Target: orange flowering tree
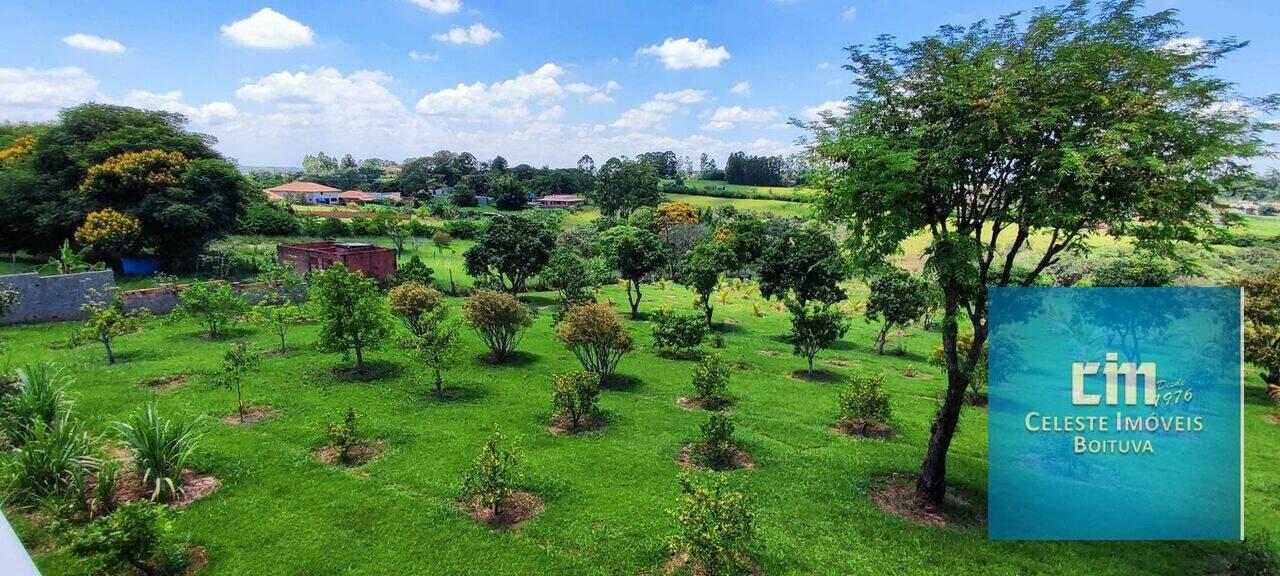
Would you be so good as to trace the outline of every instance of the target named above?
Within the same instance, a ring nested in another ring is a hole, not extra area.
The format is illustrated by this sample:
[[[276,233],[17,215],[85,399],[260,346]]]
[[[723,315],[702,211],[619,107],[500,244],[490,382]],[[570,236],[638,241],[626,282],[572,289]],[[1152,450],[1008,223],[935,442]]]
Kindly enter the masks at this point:
[[[180,183],[189,163],[187,158],[180,153],[153,149],[140,152],[128,152],[113,156],[101,163],[90,168],[80,190],[98,199],[113,203],[121,202],[136,203],[151,194],[160,193]]]

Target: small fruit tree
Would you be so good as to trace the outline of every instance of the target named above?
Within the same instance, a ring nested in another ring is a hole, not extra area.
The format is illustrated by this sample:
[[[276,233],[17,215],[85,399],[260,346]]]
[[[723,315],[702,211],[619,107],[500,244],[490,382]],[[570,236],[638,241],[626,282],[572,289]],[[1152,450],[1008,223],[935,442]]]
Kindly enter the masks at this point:
[[[585,370],[596,375],[600,384],[603,385],[616,368],[622,356],[634,348],[633,340],[626,330],[619,315],[609,306],[601,303],[588,303],[571,307],[563,320],[556,328],[556,334],[579,360]]]
[[[568,421],[570,429],[576,431],[584,418],[590,418],[596,409],[596,403],[599,393],[599,377],[593,374],[579,371],[572,371],[554,375],[553,380],[553,404],[559,417]]]
[[[137,315],[125,315],[123,301],[118,295],[112,295],[109,299],[102,301],[92,301],[83,305],[81,310],[86,317],[80,331],[87,337],[102,343],[106,352],[108,364],[114,364],[116,360],[113,346],[117,337],[137,332],[141,327],[141,320]]]
[[[928,286],[924,281],[913,277],[907,272],[892,268],[875,277],[870,284],[870,296],[866,305],[865,318],[867,322],[883,320],[883,324],[875,343],[877,354],[883,354],[886,338],[889,331],[894,325],[904,325],[921,317],[927,311]]]
[[[358,371],[365,372],[364,350],[378,347],[390,334],[392,319],[388,311],[387,304],[374,281],[357,272],[353,273],[340,264],[335,264],[312,277],[311,296],[321,325],[319,346],[324,350],[346,354],[354,350]]]
[[[243,316],[247,315],[250,309],[249,303],[228,284],[216,285],[210,282],[196,282],[189,286],[179,294],[179,306],[172,319],[189,318],[195,320],[206,328],[209,338],[213,339],[218,337]]]
[[[888,424],[892,419],[892,408],[889,402],[889,394],[884,388],[884,378],[882,374],[859,373],[849,377],[847,390],[839,396],[839,420],[843,422],[859,422],[864,425],[877,424]]]
[[[714,407],[725,401],[727,397],[727,387],[730,373],[727,365],[719,354],[707,354],[692,368],[692,384],[694,391],[694,399],[701,401],[706,407]]]
[[[81,530],[75,532],[70,547],[71,552],[77,556],[105,559],[112,564],[112,568],[122,564],[127,564],[140,573],[150,576],[164,574],[183,574],[187,572],[188,561],[186,545],[173,534],[172,512],[166,506],[145,501],[138,501],[117,508],[109,515],[98,519]]]
[[[818,303],[811,303],[807,305],[793,303],[788,306],[791,313],[792,330],[788,338],[793,347],[793,353],[807,360],[807,374],[812,377],[814,360],[818,352],[829,347],[846,333],[849,327],[849,322],[837,307]]]
[[[426,328],[423,322],[425,316],[443,305],[443,295],[437,290],[428,286],[415,281],[409,281],[392,288],[388,293],[391,312],[401,319],[410,332],[417,336],[422,336]]]
[[[481,288],[474,293],[464,306],[463,313],[467,320],[491,351],[491,359],[495,362],[505,361],[518,345],[523,335],[524,330],[532,324],[531,316],[527,307],[511,294]]]
[[[516,490],[521,480],[519,469],[520,461],[516,446],[509,446],[508,438],[496,429],[485,442],[480,452],[464,476],[461,494],[464,501],[477,500],[479,505],[489,509],[495,519],[500,515],[502,503]]]
[[[677,522],[677,533],[668,541],[673,554],[687,554],[691,562],[706,576],[722,576],[742,572],[744,557],[755,537],[755,514],[747,497],[741,492],[731,489],[725,476],[716,476],[706,481],[698,481],[691,475],[685,474],[680,477],[682,495],[679,507],[669,512]]]
[[[241,423],[245,422],[245,405],[243,391],[243,383],[247,374],[256,370],[260,364],[260,355],[246,342],[232,342],[223,356],[222,372],[217,381],[219,386],[231,389],[235,392],[237,401],[237,409]]]

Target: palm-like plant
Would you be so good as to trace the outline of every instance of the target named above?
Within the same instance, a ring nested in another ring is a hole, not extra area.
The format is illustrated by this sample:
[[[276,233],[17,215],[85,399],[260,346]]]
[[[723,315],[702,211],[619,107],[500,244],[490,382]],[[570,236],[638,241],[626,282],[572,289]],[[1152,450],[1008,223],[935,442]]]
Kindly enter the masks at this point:
[[[79,252],[73,251],[69,240],[65,240],[56,257],[50,258],[47,264],[40,270],[46,273],[50,271],[62,275],[88,271],[105,269],[105,265],[101,262],[91,263],[87,260],[89,249],[85,248]]]
[[[169,500],[182,492],[181,475],[200,437],[196,427],[198,419],[189,421],[171,420],[158,415],[152,405],[148,405],[143,413],[137,414],[128,421],[116,424],[126,445],[133,453],[136,466],[144,484],[152,486],[151,500]]]
[[[20,501],[32,503],[47,499],[73,495],[77,487],[82,486],[85,473],[93,468],[95,463],[89,438],[76,421],[70,419],[68,413],[64,412],[51,423],[37,422],[27,431],[24,444],[17,450],[11,466],[11,488]]]
[[[61,369],[51,364],[36,364],[16,370],[16,393],[0,405],[0,426],[11,445],[22,446],[38,425],[52,426],[59,417],[66,414],[70,407],[70,401],[66,399],[65,389],[72,381]]]

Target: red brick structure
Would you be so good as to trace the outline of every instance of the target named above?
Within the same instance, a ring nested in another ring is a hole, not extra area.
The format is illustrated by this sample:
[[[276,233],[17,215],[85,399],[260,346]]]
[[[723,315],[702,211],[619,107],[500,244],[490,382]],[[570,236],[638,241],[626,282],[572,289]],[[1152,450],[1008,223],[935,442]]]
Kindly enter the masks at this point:
[[[361,271],[367,276],[383,282],[394,274],[397,268],[395,250],[362,243],[352,243],[323,241],[294,244],[282,244],[277,246],[277,258],[279,263],[291,265],[296,272],[304,274],[325,269],[336,263],[342,263],[349,271]]]

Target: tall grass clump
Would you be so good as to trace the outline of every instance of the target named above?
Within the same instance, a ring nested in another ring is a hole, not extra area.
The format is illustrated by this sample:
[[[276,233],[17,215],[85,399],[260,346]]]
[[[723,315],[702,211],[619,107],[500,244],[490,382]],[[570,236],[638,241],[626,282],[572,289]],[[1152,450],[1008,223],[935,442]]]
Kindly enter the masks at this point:
[[[200,436],[196,428],[198,420],[167,419],[157,414],[153,405],[148,405],[143,412],[135,415],[127,421],[116,424],[126,446],[132,451],[138,472],[144,484],[152,487],[151,500],[170,501],[182,491],[181,475],[197,444]]]
[[[82,500],[85,475],[95,467],[92,443],[77,421],[71,419],[69,414],[64,412],[50,424],[37,422],[27,430],[22,446],[16,449],[6,474],[8,493],[16,502],[27,504],[39,504],[48,501],[69,501]]]
[[[10,393],[0,400],[0,429],[11,446],[18,447],[23,445],[39,426],[52,426],[70,409],[70,402],[66,397],[65,390],[72,380],[61,369],[52,364],[37,364],[15,370],[14,383]]]

